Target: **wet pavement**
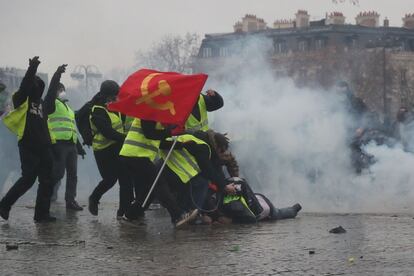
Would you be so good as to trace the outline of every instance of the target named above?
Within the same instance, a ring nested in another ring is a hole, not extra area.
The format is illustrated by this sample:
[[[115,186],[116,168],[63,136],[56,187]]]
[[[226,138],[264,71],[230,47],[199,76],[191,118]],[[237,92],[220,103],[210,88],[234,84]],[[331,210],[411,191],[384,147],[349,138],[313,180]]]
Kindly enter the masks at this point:
[[[171,275],[414,275],[414,214],[324,214],[302,213],[295,219],[254,225],[235,225],[191,226],[178,230],[173,229],[165,210],[150,210],[142,221],[135,223],[115,220],[116,206],[107,202],[101,206],[99,217],[94,217],[86,211],[75,213],[66,211],[63,205],[53,206],[53,212],[59,219],[58,223],[36,224],[32,221],[33,210],[22,205],[18,205],[13,208],[8,222],[0,221],[0,263],[1,275]],[[341,234],[330,234],[329,230],[340,225],[348,232]],[[18,244],[18,250],[6,250],[6,244]]]

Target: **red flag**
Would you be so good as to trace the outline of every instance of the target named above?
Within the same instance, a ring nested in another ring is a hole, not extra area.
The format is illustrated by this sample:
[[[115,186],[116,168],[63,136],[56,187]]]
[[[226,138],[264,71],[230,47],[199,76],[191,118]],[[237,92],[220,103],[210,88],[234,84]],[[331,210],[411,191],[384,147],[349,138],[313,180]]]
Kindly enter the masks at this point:
[[[174,72],[162,72],[146,69],[142,69],[130,75],[120,88],[119,94],[116,102],[109,104],[108,107],[110,110],[117,111],[132,117],[164,123],[171,124],[184,125],[193,108],[196,103],[208,76],[204,74],[186,75]]]

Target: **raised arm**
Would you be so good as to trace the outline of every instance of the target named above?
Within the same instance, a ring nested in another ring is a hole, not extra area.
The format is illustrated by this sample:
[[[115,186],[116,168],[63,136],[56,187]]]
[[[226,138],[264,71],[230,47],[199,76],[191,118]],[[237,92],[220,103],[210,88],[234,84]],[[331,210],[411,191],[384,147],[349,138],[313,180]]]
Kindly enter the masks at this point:
[[[47,94],[44,101],[43,107],[46,114],[50,114],[54,113],[56,108],[55,103],[57,97],[58,89],[61,77],[61,75],[65,72],[67,64],[62,64],[64,65],[59,66],[53,76],[51,80]]]
[[[38,67],[40,63],[39,58],[40,57],[36,56],[30,59],[29,60],[29,66],[17,92],[13,95],[12,99],[14,107],[15,108],[19,107],[20,105],[24,103],[29,95],[31,87],[33,84],[37,70]]]

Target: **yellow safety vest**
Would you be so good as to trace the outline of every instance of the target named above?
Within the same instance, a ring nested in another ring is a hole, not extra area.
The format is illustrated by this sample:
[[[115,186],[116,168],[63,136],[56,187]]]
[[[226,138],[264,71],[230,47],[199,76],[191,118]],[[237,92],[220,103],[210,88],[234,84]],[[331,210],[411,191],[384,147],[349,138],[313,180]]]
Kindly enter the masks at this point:
[[[125,127],[125,132],[127,133],[132,125],[133,122],[135,118],[134,117],[126,116],[125,120],[124,129]]]
[[[21,140],[24,134],[24,132],[26,124],[27,112],[29,107],[28,102],[28,98],[25,102],[15,109],[13,110],[9,113],[3,118],[3,122],[8,129],[17,136],[19,141]]]
[[[246,207],[249,212],[255,216],[255,215],[248,206],[248,205],[244,197],[240,195],[225,195],[223,199],[223,204],[228,204],[234,201],[239,201]]]
[[[202,95],[200,95],[197,103],[199,108],[200,114],[200,120],[196,119],[193,114],[190,114],[185,124],[185,129],[187,130],[196,131],[200,130],[203,131],[207,131],[209,128],[208,123],[208,119],[206,106],[204,98]]]
[[[198,175],[201,171],[196,160],[194,156],[190,154],[185,148],[178,150],[173,150],[166,164],[180,179],[184,184],[188,183],[194,176]],[[210,156],[211,158],[211,150],[207,143],[200,139],[199,139],[192,135],[187,134],[178,137],[176,141],[186,143],[184,142],[192,141],[200,145],[207,145],[209,149]],[[166,155],[167,157],[168,150],[162,150],[160,155],[165,161]]]
[[[90,117],[90,121],[92,132],[93,133],[94,133],[92,144],[93,150],[96,151],[102,150],[116,143],[116,141],[106,138],[102,133],[98,132],[97,128],[96,127],[93,123],[91,119],[92,115]],[[118,132],[122,134],[124,133],[123,123],[122,121],[121,114],[119,113],[108,112],[108,111],[105,107],[96,105],[92,107],[92,110],[91,115],[97,107],[105,110],[107,113],[111,121],[112,128]]]
[[[143,133],[141,126],[141,119],[134,119],[130,128],[128,132],[125,140],[120,152],[120,156],[131,157],[138,157],[149,158],[152,163],[155,159],[157,157],[160,143],[160,140],[155,140],[146,138]],[[162,125],[159,123],[156,124],[156,129],[163,129]]]
[[[55,104],[56,108],[54,113],[50,114],[48,118],[48,124],[52,143],[55,144],[57,140],[63,140],[67,141],[72,140],[75,144],[77,141],[77,136],[75,119],[75,115],[72,109],[67,105],[58,99],[56,99]]]

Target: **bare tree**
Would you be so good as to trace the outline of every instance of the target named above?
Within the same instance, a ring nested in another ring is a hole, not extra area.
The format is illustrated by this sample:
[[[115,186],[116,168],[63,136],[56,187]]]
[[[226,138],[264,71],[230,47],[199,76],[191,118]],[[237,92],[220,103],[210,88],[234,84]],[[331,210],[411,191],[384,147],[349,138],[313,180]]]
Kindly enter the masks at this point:
[[[136,54],[136,65],[140,68],[146,67],[152,69],[163,71],[188,72],[191,61],[191,57],[197,54],[200,44],[200,38],[198,34],[194,33],[188,33],[184,36],[176,35],[169,35],[165,36],[159,41],[154,43],[150,50],[146,51],[138,51]]]
[[[359,4],[359,0],[333,0],[331,1],[335,4],[343,3],[347,1],[348,1],[352,4],[354,5],[358,5]]]

